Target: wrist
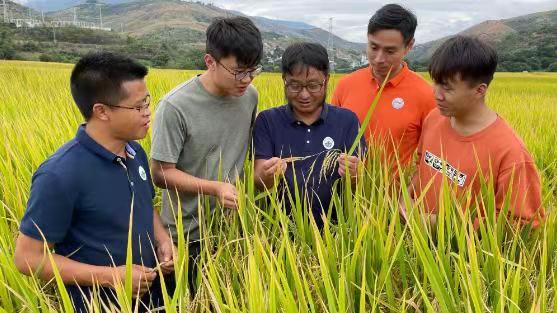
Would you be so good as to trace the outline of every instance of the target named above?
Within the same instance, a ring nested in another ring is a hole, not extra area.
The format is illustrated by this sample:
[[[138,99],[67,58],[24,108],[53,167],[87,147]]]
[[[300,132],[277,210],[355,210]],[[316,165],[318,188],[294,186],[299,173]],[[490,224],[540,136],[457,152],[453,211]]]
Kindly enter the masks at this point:
[[[99,270],[94,274],[93,274],[95,277],[95,281],[102,287],[106,287],[113,288],[115,284],[115,280],[118,275],[118,269],[114,267],[107,266],[105,267],[99,267]]]

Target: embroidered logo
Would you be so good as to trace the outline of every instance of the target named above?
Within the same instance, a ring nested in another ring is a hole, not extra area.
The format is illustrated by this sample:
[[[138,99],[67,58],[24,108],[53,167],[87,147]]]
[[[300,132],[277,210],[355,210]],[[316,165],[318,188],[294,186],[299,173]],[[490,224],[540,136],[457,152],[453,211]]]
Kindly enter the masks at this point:
[[[147,179],[147,175],[145,169],[141,166],[139,166],[138,171],[140,176],[142,180],[146,181]]]
[[[424,157],[424,162],[429,166],[435,170],[446,175],[453,182],[458,184],[458,186],[463,187],[465,183],[467,178],[466,174],[461,172],[453,166],[443,160],[429,151],[426,151]]]
[[[330,137],[325,137],[323,141],[323,145],[325,149],[329,150],[333,148],[334,144],[334,140]]]
[[[398,110],[404,107],[405,103],[403,99],[398,97],[398,98],[393,99],[392,104],[392,106],[393,108]]]

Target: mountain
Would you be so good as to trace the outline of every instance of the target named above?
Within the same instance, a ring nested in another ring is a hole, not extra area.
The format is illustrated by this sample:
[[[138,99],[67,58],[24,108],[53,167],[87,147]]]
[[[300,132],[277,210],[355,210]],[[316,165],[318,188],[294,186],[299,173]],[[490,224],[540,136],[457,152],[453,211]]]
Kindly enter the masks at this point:
[[[103,26],[136,38],[142,38],[154,43],[203,48],[205,39],[205,30],[214,18],[225,16],[247,16],[240,12],[226,10],[213,5],[196,2],[172,0],[154,0],[132,1],[116,4],[106,4],[101,6],[90,0],[86,2],[66,9],[49,12],[46,17],[53,20],[73,20],[75,15],[78,21],[100,23],[102,13]],[[296,41],[309,41],[321,43],[326,46],[329,40],[330,33],[324,30],[302,22],[277,20],[254,16],[248,16],[261,30],[264,41],[266,56],[271,62],[280,58],[285,47],[290,43]],[[335,35],[332,36],[336,52],[335,57],[338,68],[350,68],[353,62],[360,59],[365,50],[365,44],[349,42]]]
[[[300,22],[277,20],[254,16],[247,16],[240,12],[222,9],[216,6],[199,2],[190,2],[173,0],[143,0],[111,5],[103,5],[102,12],[104,23],[117,30],[123,28],[126,33],[137,36],[160,33],[162,29],[166,32],[174,30],[185,29],[202,32],[202,36],[210,23],[215,17],[228,16],[246,16],[253,20],[262,33],[266,33],[271,37],[275,37],[289,41],[288,37],[299,40],[311,40],[326,45],[329,37],[329,32],[311,25]],[[80,4],[75,7],[80,20],[91,21],[98,21],[99,11],[98,6],[89,4]],[[333,36],[335,46],[343,50],[355,50],[360,52],[365,50],[365,44],[349,42],[337,36]],[[55,19],[73,19],[73,7],[49,13],[48,16]]]
[[[44,10],[45,11],[53,11],[60,10],[81,4],[85,2],[84,0],[20,0],[18,1],[26,6],[34,9],[38,11]],[[107,4],[117,4],[134,1],[132,0],[102,0],[102,3]]]
[[[489,42],[497,49],[499,56],[499,71],[532,71],[547,70],[551,64],[557,62],[557,10],[553,10],[506,19],[486,21],[471,27],[459,33],[463,35],[476,36]],[[415,46],[408,56],[408,60],[417,67],[423,69],[428,64],[432,54],[450,36]]]
[[[14,19],[23,18],[27,18],[30,16],[37,16],[41,14],[40,12],[34,9],[9,0],[7,0],[6,2],[5,0],[8,9],[7,12],[7,17],[10,18],[16,18]],[[2,7],[2,11],[0,14],[4,15],[3,14],[3,9]],[[1,17],[4,18],[4,16]],[[0,5],[2,4],[1,2]]]

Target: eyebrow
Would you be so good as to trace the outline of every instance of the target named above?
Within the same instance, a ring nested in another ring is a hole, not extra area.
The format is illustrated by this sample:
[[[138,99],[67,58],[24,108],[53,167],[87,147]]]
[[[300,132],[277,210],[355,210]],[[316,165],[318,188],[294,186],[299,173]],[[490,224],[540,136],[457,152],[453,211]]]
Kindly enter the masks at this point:
[[[391,50],[392,49],[394,50],[398,48],[398,46],[382,46],[379,44],[375,42],[371,41],[369,41],[369,46],[377,46],[387,50]]]
[[[294,79],[292,79],[286,82],[291,83],[296,83],[300,84],[305,83],[305,84],[316,83],[321,83],[325,80],[315,79],[311,79],[306,81],[302,81]]]
[[[143,98],[142,99],[137,101],[136,104],[140,104],[140,102],[145,102],[148,98],[152,97],[151,96],[148,92],[147,95]]]

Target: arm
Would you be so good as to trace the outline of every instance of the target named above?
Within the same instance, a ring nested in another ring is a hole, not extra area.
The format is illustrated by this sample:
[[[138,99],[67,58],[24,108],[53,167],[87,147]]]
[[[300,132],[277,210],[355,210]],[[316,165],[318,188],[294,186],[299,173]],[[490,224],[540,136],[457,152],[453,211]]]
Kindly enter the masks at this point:
[[[103,287],[109,287],[114,288],[118,283],[125,281],[125,266],[115,267],[96,266],[78,262],[52,252],[52,259],[62,279],[65,284],[74,284],[82,286],[90,286],[97,284]],[[46,281],[51,280],[54,276],[53,268],[48,256],[49,250],[53,248],[53,244],[37,240],[22,233],[20,233],[17,239],[14,257],[16,268],[22,273],[26,275],[33,274]],[[132,275],[133,295],[143,295],[148,289],[156,275],[151,269],[138,265],[134,265]]]
[[[158,261],[161,266],[162,273],[165,274],[171,273],[174,269],[174,261],[176,257],[175,247],[170,237],[161,220],[159,215],[156,210],[153,210],[153,220],[156,250]]]
[[[183,113],[178,110],[169,102],[163,100],[157,109],[153,125],[153,135],[151,151],[151,168],[153,181],[155,185],[161,188],[184,193],[200,194],[216,196],[225,208],[236,208],[236,189],[232,184],[215,181],[211,181],[193,176],[176,168],[176,164],[185,145],[188,139],[188,133],[187,120]]]
[[[226,208],[236,208],[236,190],[235,186],[229,183],[208,180],[196,177],[187,173],[177,169],[175,164],[152,159],[151,163],[151,167],[154,184],[160,188],[167,189],[172,192],[176,189],[178,192],[208,195],[217,197]]]
[[[272,137],[272,125],[267,119],[267,115],[270,115],[272,111],[264,111],[258,115],[256,119],[253,133],[254,167],[254,182],[259,189],[272,188],[274,184],[274,179],[275,175],[284,173],[286,169],[286,162],[275,156],[274,145]]]
[[[535,227],[539,226],[544,217],[545,213],[541,203],[541,185],[540,178],[535,165],[530,156],[527,154],[521,158],[527,159],[523,162],[518,162],[500,172],[497,178],[495,189],[497,215],[503,209],[506,200],[510,199],[508,215],[515,218],[521,224],[531,223]]]

